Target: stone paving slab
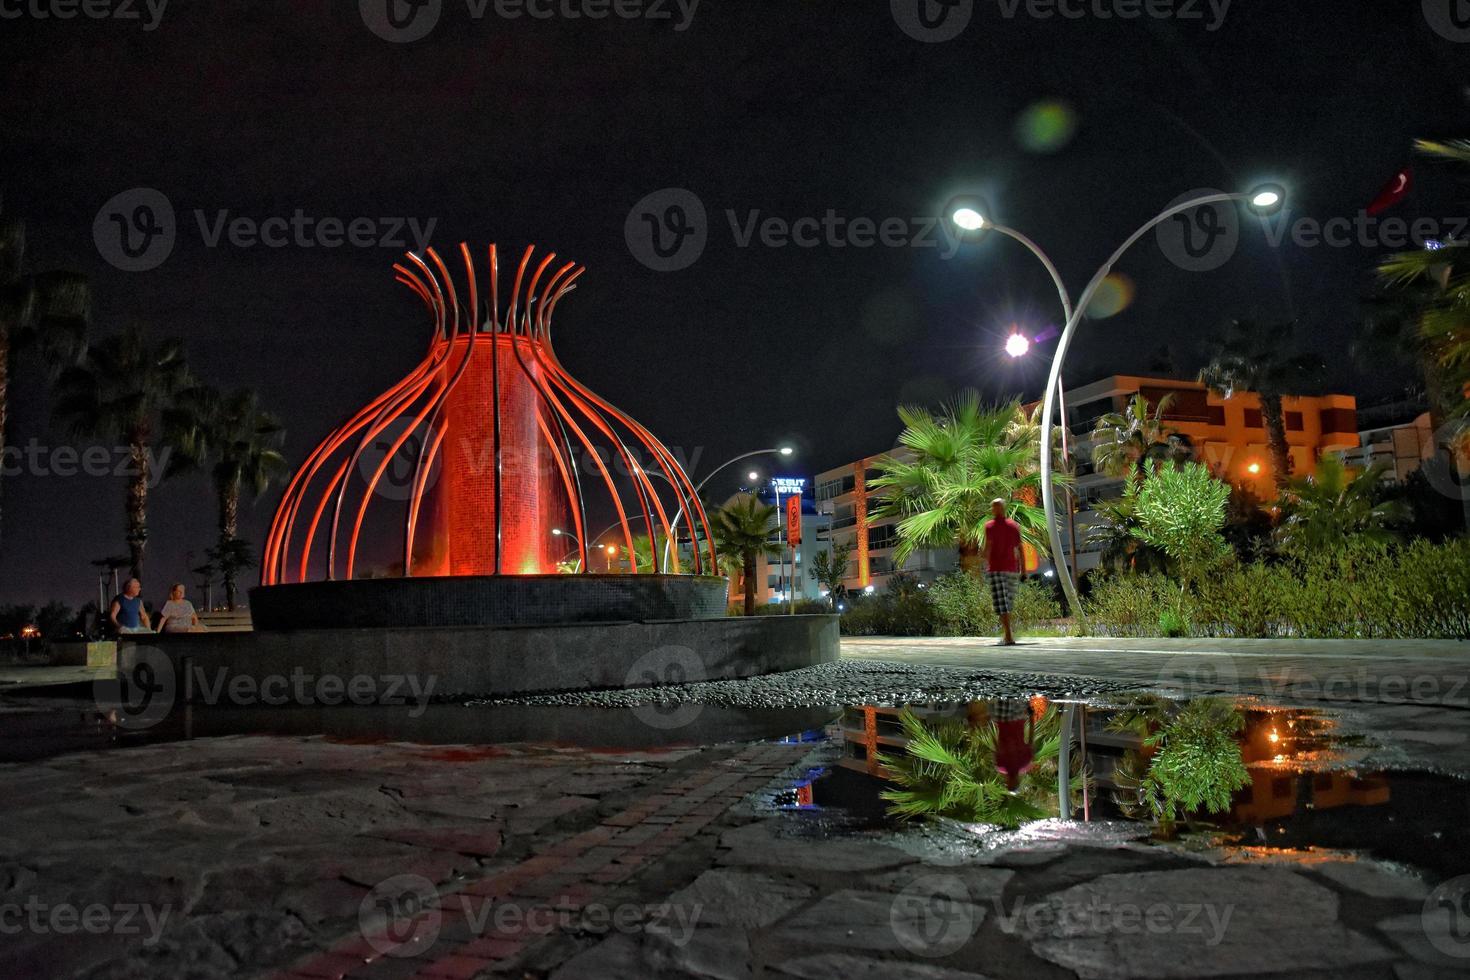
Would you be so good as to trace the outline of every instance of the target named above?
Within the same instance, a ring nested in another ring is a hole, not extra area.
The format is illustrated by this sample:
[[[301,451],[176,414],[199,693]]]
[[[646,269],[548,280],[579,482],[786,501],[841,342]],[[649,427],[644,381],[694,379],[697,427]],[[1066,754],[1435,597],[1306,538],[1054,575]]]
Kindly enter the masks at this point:
[[[1470,964],[1456,955],[1449,913],[1425,915],[1428,880],[1353,853],[1277,854],[1268,862],[1241,848],[1189,853],[1151,841],[1138,825],[1044,821],[1015,832],[982,834],[949,822],[855,832],[817,813],[775,813],[761,801],[825,757],[831,746],[774,742],[632,752],[594,752],[547,746],[427,746],[248,736],[167,743],[0,766],[0,905],[142,906],[166,917],[136,933],[29,929],[0,943],[0,976],[376,978],[702,978],[887,977],[934,980],[1024,976],[1031,980],[1108,977],[1437,976]]]

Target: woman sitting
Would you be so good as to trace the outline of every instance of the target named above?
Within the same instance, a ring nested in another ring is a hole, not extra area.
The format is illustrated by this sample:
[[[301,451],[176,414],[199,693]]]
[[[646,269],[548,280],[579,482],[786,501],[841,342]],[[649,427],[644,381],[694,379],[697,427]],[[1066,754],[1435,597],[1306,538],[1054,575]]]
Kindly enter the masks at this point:
[[[160,612],[160,631],[164,633],[179,633],[199,631],[203,629],[192,603],[185,599],[185,585],[176,584],[171,587],[169,600],[164,604]]]

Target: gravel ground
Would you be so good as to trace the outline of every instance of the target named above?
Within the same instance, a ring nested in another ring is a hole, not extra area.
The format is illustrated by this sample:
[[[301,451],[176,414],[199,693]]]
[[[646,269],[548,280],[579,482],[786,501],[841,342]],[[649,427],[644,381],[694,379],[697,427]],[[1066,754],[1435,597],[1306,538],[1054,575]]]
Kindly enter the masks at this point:
[[[1057,674],[1013,672],[995,673],[984,670],[894,662],[845,660],[792,671],[748,678],[618,690],[563,693],[469,701],[471,705],[521,704],[532,705],[585,705],[607,707],[629,707],[648,704],[701,704],[753,708],[804,707],[837,707],[853,704],[893,705],[1031,696],[1038,693],[1054,698],[1088,700],[1131,689],[1130,684]]]

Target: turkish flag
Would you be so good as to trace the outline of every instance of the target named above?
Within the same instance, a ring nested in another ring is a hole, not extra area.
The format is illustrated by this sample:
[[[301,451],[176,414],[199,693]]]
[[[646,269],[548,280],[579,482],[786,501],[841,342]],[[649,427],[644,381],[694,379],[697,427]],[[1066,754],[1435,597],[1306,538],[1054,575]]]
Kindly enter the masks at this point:
[[[1403,167],[1382,189],[1367,209],[1367,214],[1376,215],[1400,203],[1406,196],[1412,184],[1413,173],[1411,167]]]

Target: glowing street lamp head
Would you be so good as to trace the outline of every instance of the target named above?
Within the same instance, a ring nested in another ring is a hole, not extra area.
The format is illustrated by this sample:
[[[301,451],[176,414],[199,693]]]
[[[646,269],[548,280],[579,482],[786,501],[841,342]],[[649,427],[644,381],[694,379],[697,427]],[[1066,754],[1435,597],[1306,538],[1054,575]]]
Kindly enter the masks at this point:
[[[986,227],[987,219],[979,210],[971,206],[962,206],[953,212],[952,219],[956,226],[966,231],[980,231]]]
[[[1005,351],[1011,358],[1019,358],[1024,356],[1028,353],[1031,346],[1031,340],[1022,334],[1017,332],[1011,334],[1007,339],[1005,345]]]
[[[611,556],[618,554],[618,546],[615,544],[607,544],[605,548],[606,553]]]
[[[789,456],[793,455],[795,451],[793,447],[785,446],[778,449],[781,456]]]
[[[760,474],[756,471],[750,471],[748,474],[748,479],[752,481],[758,481]]]
[[[1258,462],[1251,462],[1246,468],[1248,473],[1254,476],[1258,476],[1262,471],[1262,465]]]
[[[1274,214],[1281,210],[1285,202],[1285,190],[1277,184],[1259,186],[1251,191],[1249,197],[1249,207],[1256,213],[1263,216]]]

